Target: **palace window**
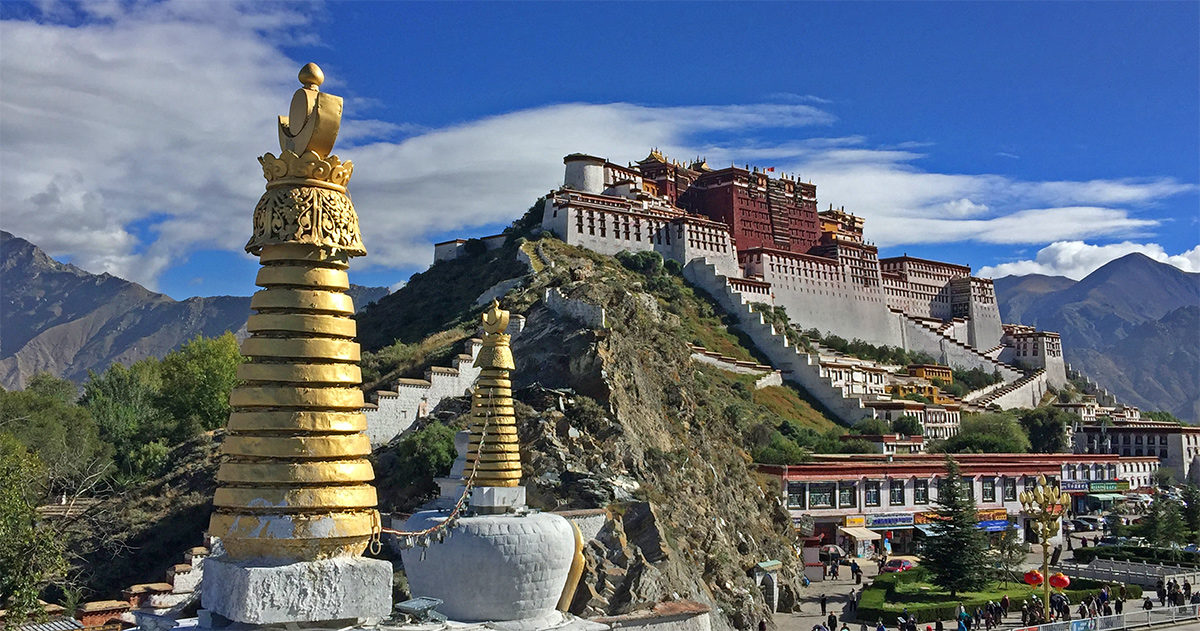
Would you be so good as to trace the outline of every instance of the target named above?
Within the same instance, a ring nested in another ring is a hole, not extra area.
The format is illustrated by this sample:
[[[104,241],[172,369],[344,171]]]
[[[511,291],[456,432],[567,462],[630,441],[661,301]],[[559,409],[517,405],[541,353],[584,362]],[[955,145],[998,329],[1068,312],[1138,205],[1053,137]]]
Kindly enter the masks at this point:
[[[995,490],[996,479],[991,477],[987,477],[982,479],[982,500],[985,502],[994,502],[996,495]]]
[[[817,483],[813,484],[809,484],[808,497],[808,504],[809,508],[830,508],[834,507],[834,494],[835,484],[831,483]]]
[[[914,504],[929,504],[928,489],[928,480],[914,480]]]
[[[856,484],[852,482],[845,482],[838,485],[838,503],[839,507],[857,507],[856,488]]]
[[[905,496],[904,491],[904,480],[890,480],[890,505],[895,506],[900,506],[904,505]]]
[[[1003,497],[1004,501],[1016,501],[1017,497],[1016,484],[1016,478],[1005,478],[1003,481]]]
[[[881,483],[877,481],[866,481],[864,490],[866,506],[881,506]]]

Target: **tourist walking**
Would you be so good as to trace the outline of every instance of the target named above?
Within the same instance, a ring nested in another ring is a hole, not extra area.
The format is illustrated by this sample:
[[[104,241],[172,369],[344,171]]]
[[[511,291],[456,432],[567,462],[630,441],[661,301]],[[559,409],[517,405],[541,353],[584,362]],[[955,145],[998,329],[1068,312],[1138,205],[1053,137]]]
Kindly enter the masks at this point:
[[[828,624],[828,628],[832,630],[837,628],[837,617],[834,613],[829,613],[827,618]]]

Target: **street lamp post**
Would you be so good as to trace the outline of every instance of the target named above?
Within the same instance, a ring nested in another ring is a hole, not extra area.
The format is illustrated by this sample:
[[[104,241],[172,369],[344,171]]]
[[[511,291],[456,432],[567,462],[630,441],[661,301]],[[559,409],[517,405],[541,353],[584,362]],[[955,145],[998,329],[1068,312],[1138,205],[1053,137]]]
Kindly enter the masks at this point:
[[[1041,541],[1043,553],[1042,575],[1044,616],[1044,622],[1050,622],[1050,601],[1051,585],[1049,579],[1050,544],[1049,540],[1060,532],[1061,523],[1064,507],[1070,500],[1069,495],[1061,491],[1058,486],[1049,484],[1044,475],[1039,475],[1036,486],[1031,490],[1023,491],[1018,497],[1026,515],[1033,520],[1033,529]]]

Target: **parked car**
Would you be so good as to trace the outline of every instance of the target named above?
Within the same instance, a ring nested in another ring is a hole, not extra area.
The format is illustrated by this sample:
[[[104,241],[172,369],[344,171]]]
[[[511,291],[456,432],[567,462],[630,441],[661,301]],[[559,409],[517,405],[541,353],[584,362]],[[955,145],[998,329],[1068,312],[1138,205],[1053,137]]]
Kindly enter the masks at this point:
[[[1099,516],[1092,516],[1080,516],[1076,518],[1078,521],[1082,521],[1092,525],[1091,530],[1104,530],[1106,525],[1104,518]]]
[[[900,559],[891,559],[883,566],[883,572],[901,572],[913,569],[914,565],[911,561]]]
[[[1094,531],[1095,529],[1094,525],[1089,522],[1078,519],[1074,519],[1069,522],[1074,532]]]

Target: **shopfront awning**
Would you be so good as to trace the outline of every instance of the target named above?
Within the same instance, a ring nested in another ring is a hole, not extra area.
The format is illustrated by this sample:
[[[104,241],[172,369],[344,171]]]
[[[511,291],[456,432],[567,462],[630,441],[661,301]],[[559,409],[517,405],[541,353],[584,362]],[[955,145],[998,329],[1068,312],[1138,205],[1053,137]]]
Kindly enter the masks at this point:
[[[1122,501],[1127,498],[1122,494],[1112,493],[1091,493],[1087,496],[1102,501]]]
[[[880,534],[866,528],[858,527],[839,527],[839,531],[859,541],[878,540],[882,538]]]
[[[933,526],[929,524],[916,524],[915,528],[921,532],[926,536],[937,536],[933,529]]]

